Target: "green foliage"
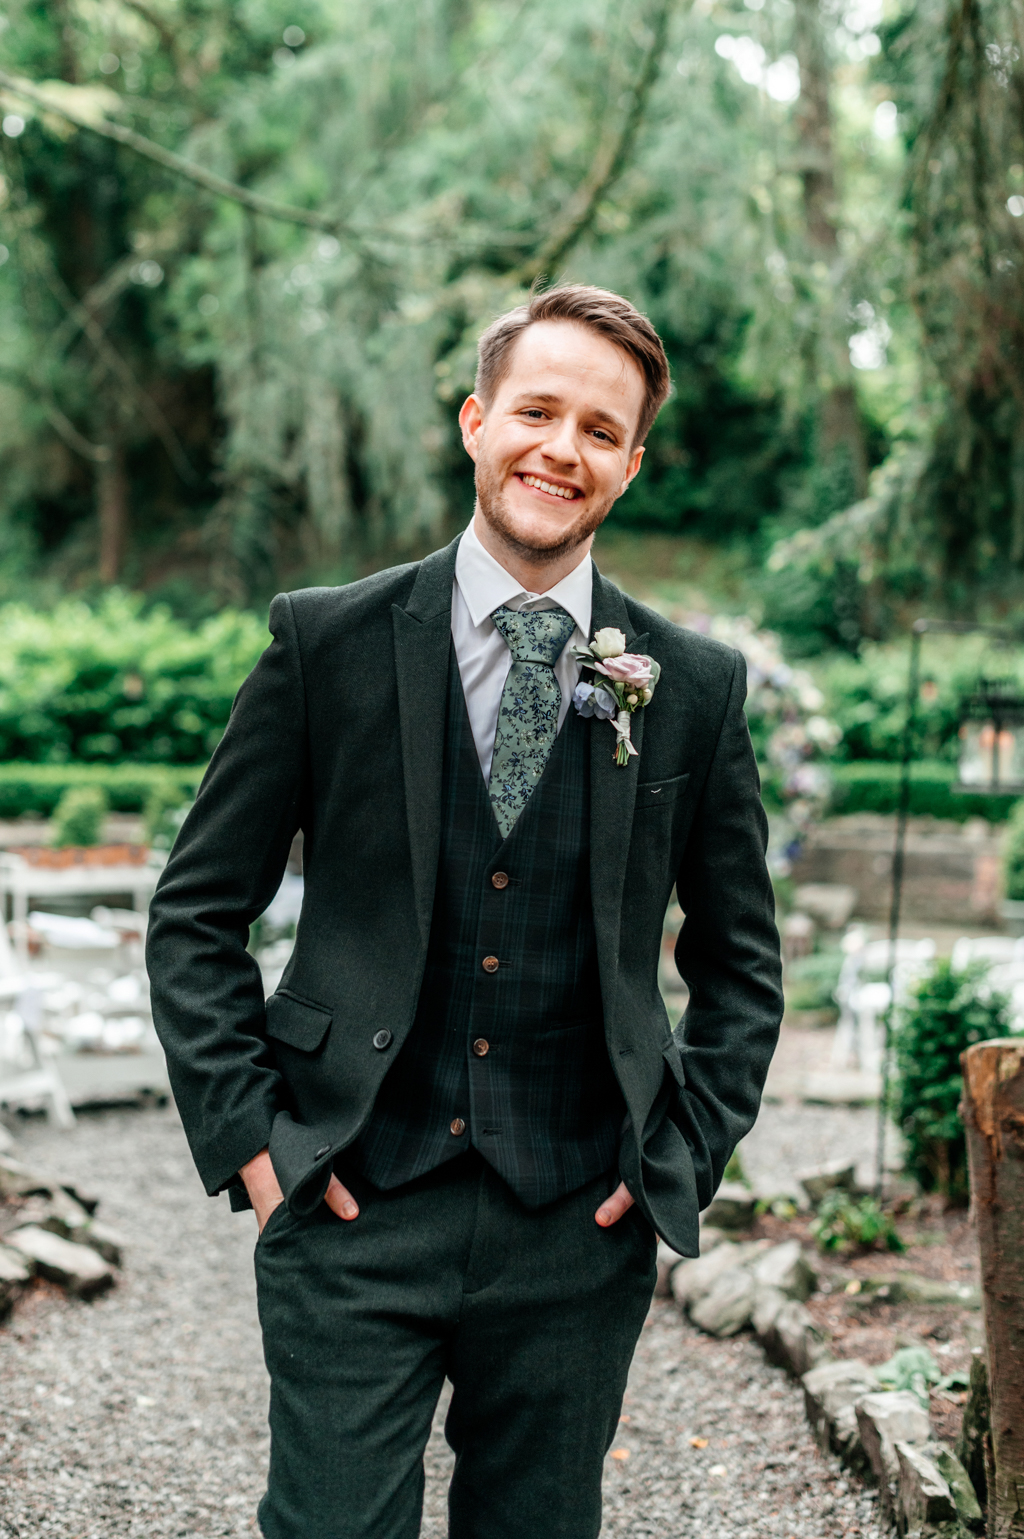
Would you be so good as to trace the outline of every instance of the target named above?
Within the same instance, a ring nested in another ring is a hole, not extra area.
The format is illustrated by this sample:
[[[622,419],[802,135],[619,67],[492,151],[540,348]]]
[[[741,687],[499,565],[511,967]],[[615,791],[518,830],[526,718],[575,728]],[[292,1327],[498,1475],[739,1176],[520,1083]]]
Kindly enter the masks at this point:
[[[785,971],[785,995],[787,1008],[798,1010],[827,1010],[834,1007],[833,993],[838,981],[844,954],[836,947],[815,952],[787,963]]]
[[[1014,901],[1024,901],[1024,799],[1014,804],[1003,852],[1003,867],[1005,896]]]
[[[734,1182],[750,1187],[750,1183],[745,1173],[741,1157],[738,1148],[732,1153],[723,1174],[723,1181]]]
[[[25,815],[42,817],[51,816],[65,791],[83,786],[100,788],[107,796],[113,811],[134,813],[143,812],[155,783],[176,780],[185,795],[193,795],[204,773],[204,766],[133,764],[106,765],[69,762],[58,765],[25,763],[0,764],[0,817],[12,819]]]
[[[943,957],[911,991],[911,1002],[898,1019],[896,1038],[897,1081],[893,1099],[893,1113],[905,1137],[909,1168],[926,1190],[935,1189],[952,1202],[966,1200],[968,1183],[965,1139],[959,1108],[962,1091],[960,1055],[975,1042],[1006,1035],[1010,1029],[1007,998],[990,990],[985,983],[986,967],[980,963],[956,972]]]
[[[910,813],[914,816],[928,816],[960,822],[976,816],[994,823],[1005,821],[1011,811],[1012,799],[1004,796],[966,795],[956,792],[957,774],[955,766],[945,762],[926,761],[912,763],[910,779]],[[894,814],[898,809],[901,768],[898,763],[858,761],[830,765],[831,786],[829,811],[836,816],[863,813]]]
[[[94,845],[100,842],[104,825],[109,809],[109,800],[101,786],[78,786],[64,792],[55,810],[52,843],[57,847]]]
[[[906,1347],[900,1349],[888,1360],[876,1369],[877,1377],[885,1388],[894,1391],[909,1391],[916,1395],[923,1406],[928,1407],[930,1403],[929,1386],[939,1384],[943,1377],[937,1361],[929,1350],[923,1347]]]
[[[169,850],[172,846],[191,802],[181,781],[169,773],[154,778],[145,802],[144,819],[146,842],[154,848]]]
[[[851,1252],[883,1248],[900,1253],[905,1248],[891,1217],[872,1196],[853,1197],[848,1191],[837,1189],[828,1193],[819,1206],[816,1218],[812,1221],[811,1230],[822,1252]]]
[[[141,599],[114,590],[93,607],[68,599],[46,613],[16,603],[0,606],[4,647],[0,657],[0,759],[56,763],[134,761],[191,764],[205,761],[219,741],[238,687],[268,642],[264,624],[250,613],[226,610],[190,630],[161,606],[145,611]]]

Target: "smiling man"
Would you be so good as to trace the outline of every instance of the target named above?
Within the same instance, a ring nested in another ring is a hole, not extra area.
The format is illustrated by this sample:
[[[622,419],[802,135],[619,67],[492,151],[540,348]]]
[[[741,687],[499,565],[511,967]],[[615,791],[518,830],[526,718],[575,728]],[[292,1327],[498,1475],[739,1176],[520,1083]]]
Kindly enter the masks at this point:
[[[698,1215],[755,1115],[781,1017],[780,966],[757,775],[743,714],[744,662],[734,651],[672,625],[601,578],[589,557],[595,531],[641,467],[644,439],[669,389],[665,352],[651,324],[619,295],[564,285],[499,318],[481,337],[476,387],[459,414],[465,446],[476,465],[477,503],[470,528],[446,550],[347,587],[280,595],[271,606],[272,642],[246,684],[153,900],[148,949],[154,1012],[186,1130],[206,1189],[256,1211],[258,1304],[271,1383],[271,1462],[259,1520],[266,1539],[415,1539],[421,1524],[424,1448],[445,1378],[453,1385],[445,1433],[457,1457],[448,1499],[452,1539],[597,1539],[603,1461],[616,1426],[629,1364],[651,1298],[657,1232],[685,1254],[697,1253]],[[293,957],[266,1003],[247,934],[276,891],[296,830],[304,830],[305,897]],[[657,989],[663,919],[673,887],[687,916],[674,953],[691,1001],[674,1035]]]

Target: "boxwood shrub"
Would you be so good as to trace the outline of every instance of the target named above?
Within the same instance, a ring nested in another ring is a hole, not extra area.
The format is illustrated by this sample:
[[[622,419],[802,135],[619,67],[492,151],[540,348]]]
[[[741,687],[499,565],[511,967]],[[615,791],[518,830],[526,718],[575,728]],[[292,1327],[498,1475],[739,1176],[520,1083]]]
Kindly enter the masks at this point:
[[[162,790],[171,782],[180,787],[184,799],[191,799],[205,771],[205,765],[124,764],[114,765],[80,763],[48,764],[15,762],[0,765],[0,818],[13,819],[25,814],[50,817],[65,791],[85,787],[96,787],[106,794],[112,811],[143,813],[155,788]]]
[[[1015,804],[1011,797],[960,794],[956,791],[957,769],[955,764],[932,760],[915,762],[911,767],[910,813],[915,816],[929,816],[961,822],[980,816],[992,822],[1005,821]],[[898,808],[901,765],[886,761],[856,760],[829,765],[832,783],[829,811],[834,815],[861,813],[895,813]]]

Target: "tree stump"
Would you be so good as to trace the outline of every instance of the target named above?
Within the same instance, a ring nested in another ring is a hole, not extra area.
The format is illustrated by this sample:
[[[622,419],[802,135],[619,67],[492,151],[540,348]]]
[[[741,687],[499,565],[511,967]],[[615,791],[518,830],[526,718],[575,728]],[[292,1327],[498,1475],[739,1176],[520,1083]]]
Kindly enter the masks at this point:
[[[990,1539],[1024,1539],[1024,1038],[1003,1038],[974,1044],[961,1057],[964,1080],[963,1114],[967,1135],[972,1203],[978,1230],[988,1362],[992,1468],[988,1491],[987,1533]]]

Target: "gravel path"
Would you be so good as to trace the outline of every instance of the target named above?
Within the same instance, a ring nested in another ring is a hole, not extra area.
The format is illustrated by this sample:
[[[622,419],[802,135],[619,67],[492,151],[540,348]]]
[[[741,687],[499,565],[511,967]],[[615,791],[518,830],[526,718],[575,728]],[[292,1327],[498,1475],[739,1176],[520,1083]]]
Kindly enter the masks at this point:
[[[102,1199],[102,1216],[129,1241],[122,1286],[91,1304],[69,1303],[57,1289],[40,1283],[0,1332],[0,1539],[104,1539],[252,1535],[267,1460],[266,1382],[255,1312],[252,1270],[253,1220],[202,1196],[175,1112],[114,1112],[84,1118],[63,1136],[41,1124],[26,1128],[20,1139],[26,1159],[68,1172]],[[872,1500],[847,1486],[836,1466],[820,1457],[806,1433],[799,1390],[766,1362],[750,1338],[715,1343],[683,1324],[673,1306],[656,1303],[640,1341],[620,1431],[607,1465],[605,1539],[823,1539],[874,1534]],[[451,1465],[438,1417],[430,1445],[424,1539],[444,1537],[444,1494]],[[764,1108],[778,1143],[792,1109]]]

